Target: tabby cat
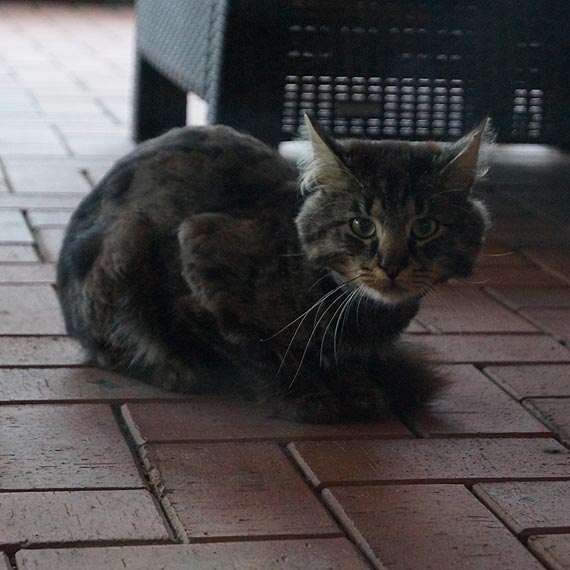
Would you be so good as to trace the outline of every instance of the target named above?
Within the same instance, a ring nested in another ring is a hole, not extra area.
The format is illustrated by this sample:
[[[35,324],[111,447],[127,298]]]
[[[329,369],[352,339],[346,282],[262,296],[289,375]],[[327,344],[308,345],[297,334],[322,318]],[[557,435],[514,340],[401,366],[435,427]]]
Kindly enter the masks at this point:
[[[455,144],[331,139],[315,121],[307,120],[313,157],[304,167],[300,179],[294,167],[262,142],[223,126],[177,129],[143,144],[119,161],[75,211],[66,234],[58,266],[58,290],[69,334],[81,342],[95,365],[135,376],[168,389],[194,392],[231,384],[272,403],[276,416],[319,424],[378,417],[415,408],[428,400],[443,382],[433,368],[398,337],[416,314],[421,297],[438,283],[471,273],[488,223],[485,208],[470,192],[478,174],[478,155],[487,133],[485,124]]]

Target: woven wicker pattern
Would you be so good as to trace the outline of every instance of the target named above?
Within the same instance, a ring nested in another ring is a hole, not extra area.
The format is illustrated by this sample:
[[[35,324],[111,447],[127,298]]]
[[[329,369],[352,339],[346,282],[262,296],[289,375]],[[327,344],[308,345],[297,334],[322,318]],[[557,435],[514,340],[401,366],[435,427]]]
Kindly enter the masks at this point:
[[[218,79],[221,63],[227,4],[227,0],[170,0],[163,2],[156,0],[138,0],[136,4],[137,32],[137,48],[143,52],[146,58],[166,76],[183,89],[194,92],[215,105]]]

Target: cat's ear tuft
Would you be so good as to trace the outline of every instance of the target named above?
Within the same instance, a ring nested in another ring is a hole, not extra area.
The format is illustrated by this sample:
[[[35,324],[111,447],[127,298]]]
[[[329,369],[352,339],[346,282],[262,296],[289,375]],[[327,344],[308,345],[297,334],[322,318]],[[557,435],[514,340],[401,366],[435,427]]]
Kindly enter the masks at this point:
[[[311,144],[312,156],[303,161],[301,165],[301,173],[300,186],[303,193],[311,192],[317,188],[326,191],[338,190],[346,187],[347,175],[347,166],[345,160],[343,147],[327,134],[314,118],[305,114],[305,122],[308,138]]]
[[[479,126],[470,133],[451,146],[451,152],[447,156],[446,163],[441,172],[446,188],[469,191],[477,180],[487,172],[487,161],[489,150],[493,142],[494,138],[489,119],[485,119]]]

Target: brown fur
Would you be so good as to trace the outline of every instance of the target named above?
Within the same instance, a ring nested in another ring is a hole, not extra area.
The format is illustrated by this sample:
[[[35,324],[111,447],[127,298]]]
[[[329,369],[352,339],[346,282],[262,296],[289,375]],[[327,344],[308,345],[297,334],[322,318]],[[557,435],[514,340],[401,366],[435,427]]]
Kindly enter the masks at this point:
[[[336,142],[314,133],[315,156],[303,179],[304,197],[297,192],[297,173],[285,160],[260,142],[223,126],[175,130],[138,148],[115,167],[77,209],[68,229],[58,266],[58,290],[69,333],[80,340],[95,363],[171,389],[195,391],[231,384],[273,402],[276,415],[300,421],[325,422],[376,417],[417,407],[429,399],[442,382],[422,357],[402,345],[397,338],[417,312],[420,297],[437,282],[470,272],[481,243],[485,222],[481,208],[469,196],[469,188],[447,188],[448,166],[454,159],[461,168],[471,167],[460,156],[473,145],[474,136],[453,147],[433,144]],[[413,244],[409,235],[411,222],[422,208],[432,211],[449,227],[430,244]],[[386,257],[409,263],[395,282],[406,284],[397,294],[379,265]],[[354,216],[370,216],[378,228],[373,239],[359,239],[349,229]],[[331,153],[319,159],[318,152]]]

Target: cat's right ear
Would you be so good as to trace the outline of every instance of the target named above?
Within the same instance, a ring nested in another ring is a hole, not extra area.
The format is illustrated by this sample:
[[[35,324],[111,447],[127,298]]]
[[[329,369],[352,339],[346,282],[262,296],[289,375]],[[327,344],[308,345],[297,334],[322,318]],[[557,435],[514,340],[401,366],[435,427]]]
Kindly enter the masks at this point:
[[[445,186],[452,189],[469,191],[479,177],[483,176],[487,170],[486,163],[488,151],[494,139],[494,135],[488,117],[473,131],[451,146],[451,158],[442,170],[442,175]]]
[[[346,188],[347,168],[343,147],[327,134],[314,118],[305,114],[305,123],[312,150],[312,157],[307,159],[301,166],[302,172],[300,185],[303,192],[309,192],[318,189],[325,191],[333,191]]]

